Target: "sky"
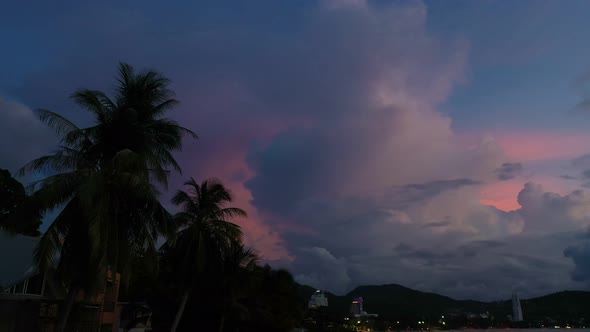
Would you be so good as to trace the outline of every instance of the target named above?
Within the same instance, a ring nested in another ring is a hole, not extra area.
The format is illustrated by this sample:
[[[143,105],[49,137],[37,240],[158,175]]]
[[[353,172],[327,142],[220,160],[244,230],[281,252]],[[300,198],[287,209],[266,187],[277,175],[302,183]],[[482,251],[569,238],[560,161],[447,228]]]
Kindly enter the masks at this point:
[[[585,107],[590,94],[590,26],[587,22],[590,1],[368,1],[364,0],[238,1],[215,0],[166,3],[159,1],[47,2],[6,4],[0,14],[0,65],[0,167],[15,171],[26,162],[56,148],[56,136],[35,118],[34,109],[45,108],[61,113],[81,125],[91,125],[92,119],[68,98],[75,89],[90,88],[112,93],[117,63],[123,60],[139,69],[156,69],[170,78],[180,104],[169,116],[199,134],[200,140],[188,140],[177,157],[184,171],[173,176],[162,199],[172,211],[169,199],[187,178],[220,177],[236,196],[235,205],[248,211],[249,218],[236,220],[244,230],[246,242],[257,249],[271,266],[288,268],[299,282],[343,295],[358,285],[395,283],[462,299],[505,300],[515,289],[524,298],[566,289],[590,289],[590,108]]]

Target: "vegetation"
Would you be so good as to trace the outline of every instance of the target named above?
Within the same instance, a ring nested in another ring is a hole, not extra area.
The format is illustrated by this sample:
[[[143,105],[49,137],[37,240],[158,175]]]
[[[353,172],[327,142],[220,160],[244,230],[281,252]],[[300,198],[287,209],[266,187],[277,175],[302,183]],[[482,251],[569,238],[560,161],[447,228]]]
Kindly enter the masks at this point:
[[[236,243],[240,243],[242,235],[239,226],[228,221],[228,218],[238,216],[245,217],[247,213],[238,208],[226,207],[225,204],[232,202],[232,195],[217,179],[207,180],[200,185],[192,178],[184,184],[190,189],[186,191],[179,190],[171,201],[181,208],[181,212],[177,213],[174,217],[178,229],[177,238],[174,244],[170,245],[168,256],[173,264],[176,280],[182,292],[179,308],[172,325],[171,332],[176,331],[192,289],[202,276],[207,265],[211,266],[231,262],[236,264],[235,269],[239,270],[244,260],[256,261],[255,254],[243,251],[235,253]],[[241,260],[233,261],[234,255],[238,255]]]
[[[40,240],[34,256],[39,268],[44,271],[53,269],[69,291],[67,297],[59,311],[58,332],[65,331],[75,298],[80,294],[93,294],[108,271],[122,274],[122,294],[131,300],[148,300],[154,311],[154,322],[162,331],[193,330],[193,326],[214,326],[216,330],[266,331],[287,331],[293,327],[300,308],[293,278],[287,271],[258,266],[259,258],[254,250],[243,245],[241,228],[229,219],[247,216],[240,208],[225,206],[232,202],[232,193],[214,178],[198,183],[192,178],[186,182],[186,191],[179,190],[171,201],[181,210],[173,216],[161,205],[159,189],[166,188],[171,171],[182,172],[172,153],[181,149],[184,135],[196,138],[196,134],[163,116],[177,104],[167,78],[154,71],[136,72],[128,64],[120,64],[115,91],[112,97],[96,90],[79,90],[72,95],[73,100],[93,117],[93,126],[81,128],[57,113],[38,109],[39,118],[58,133],[61,142],[55,152],[32,161],[19,171],[20,175],[32,174],[41,175],[43,179],[31,184],[33,209],[37,216],[51,210],[59,211]],[[2,208],[0,216],[15,214],[29,199],[24,196],[24,189],[2,173],[2,189],[10,198]],[[158,237],[167,241],[161,248],[157,247]],[[10,225],[2,219],[2,228]]]
[[[26,193],[24,186],[19,182],[13,178],[8,170],[0,169],[0,229],[8,232],[32,236],[39,236],[40,233],[38,229],[41,224],[41,215],[35,208],[35,203]]]

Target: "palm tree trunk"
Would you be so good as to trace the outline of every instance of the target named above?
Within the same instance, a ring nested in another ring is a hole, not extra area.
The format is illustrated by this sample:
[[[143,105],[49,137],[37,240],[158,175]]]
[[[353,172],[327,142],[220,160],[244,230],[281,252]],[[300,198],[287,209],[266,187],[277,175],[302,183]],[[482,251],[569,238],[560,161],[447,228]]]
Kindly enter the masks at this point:
[[[189,291],[186,291],[183,296],[178,310],[170,330],[170,332],[176,332],[176,330],[179,324],[186,306],[186,304],[188,300],[189,295]]]
[[[219,329],[219,332],[223,332],[225,319],[225,314],[222,314],[221,317]]]
[[[72,307],[79,290],[79,288],[75,286],[71,286],[66,297],[66,301],[65,301],[64,305],[59,312],[60,316],[58,322],[55,332],[64,332],[65,330]]]

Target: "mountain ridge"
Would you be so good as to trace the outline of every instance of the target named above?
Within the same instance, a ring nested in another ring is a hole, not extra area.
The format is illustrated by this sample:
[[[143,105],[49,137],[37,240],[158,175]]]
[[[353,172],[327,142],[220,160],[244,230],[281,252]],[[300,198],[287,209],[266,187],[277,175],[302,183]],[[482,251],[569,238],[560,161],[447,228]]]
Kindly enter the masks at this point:
[[[511,299],[496,301],[459,300],[440,294],[416,290],[397,284],[383,284],[381,285],[365,285],[356,287],[344,295],[338,295],[328,292],[324,292],[327,296],[329,305],[328,310],[331,312],[344,314],[348,313],[352,298],[362,296],[364,300],[364,310],[370,313],[375,313],[387,318],[394,318],[414,316],[431,317],[437,317],[447,314],[469,313],[473,314],[488,313],[493,316],[504,319],[512,312]],[[556,316],[570,318],[590,317],[590,291],[571,291],[565,290],[536,297],[520,300],[525,319],[543,319],[550,316]],[[307,285],[299,285],[299,294],[307,301],[317,289]]]

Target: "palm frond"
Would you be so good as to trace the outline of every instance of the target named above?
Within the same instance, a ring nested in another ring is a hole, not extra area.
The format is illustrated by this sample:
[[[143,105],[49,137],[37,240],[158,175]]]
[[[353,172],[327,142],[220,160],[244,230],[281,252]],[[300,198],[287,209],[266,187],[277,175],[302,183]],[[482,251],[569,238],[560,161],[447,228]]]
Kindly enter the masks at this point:
[[[98,122],[103,122],[103,123],[108,121],[108,116],[117,106],[102,92],[95,90],[83,89],[79,90],[72,94],[71,98],[79,105],[93,113],[94,113],[98,120]]]
[[[75,151],[71,151],[67,149],[63,149],[52,155],[48,155],[35,159],[19,169],[16,173],[20,176],[23,176],[29,173],[34,172],[59,171],[66,171],[76,169],[76,166],[80,163],[80,158],[75,153]]]
[[[38,267],[42,271],[46,271],[51,268],[55,268],[59,259],[59,254],[62,247],[63,239],[62,240],[63,235],[68,233],[69,229],[69,221],[77,215],[78,208],[76,200],[71,200],[56,217],[51,223],[46,231],[42,236],[34,252],[34,260]]]
[[[37,109],[36,111],[40,120],[56,131],[57,134],[61,137],[71,132],[80,130],[75,124],[57,113],[48,110],[42,109]]]
[[[32,194],[33,197],[39,205],[42,210],[48,210],[61,205],[67,202],[76,195],[80,183],[88,176],[88,171],[83,170],[65,173],[61,173],[47,177],[41,180],[33,182],[29,185],[29,190],[32,190],[39,186],[39,189]]]
[[[61,247],[59,235],[55,229],[50,228],[42,235],[38,244],[34,252],[34,259],[38,267],[42,271],[46,271],[51,268],[55,267],[57,262],[58,258],[57,256]]]
[[[152,117],[157,117],[165,113],[171,109],[179,103],[177,100],[173,99],[168,99],[154,106],[150,112]]]
[[[127,87],[131,85],[134,74],[134,70],[133,67],[126,63],[120,62],[119,64],[117,81],[118,83],[117,90],[120,96],[125,96]]]

